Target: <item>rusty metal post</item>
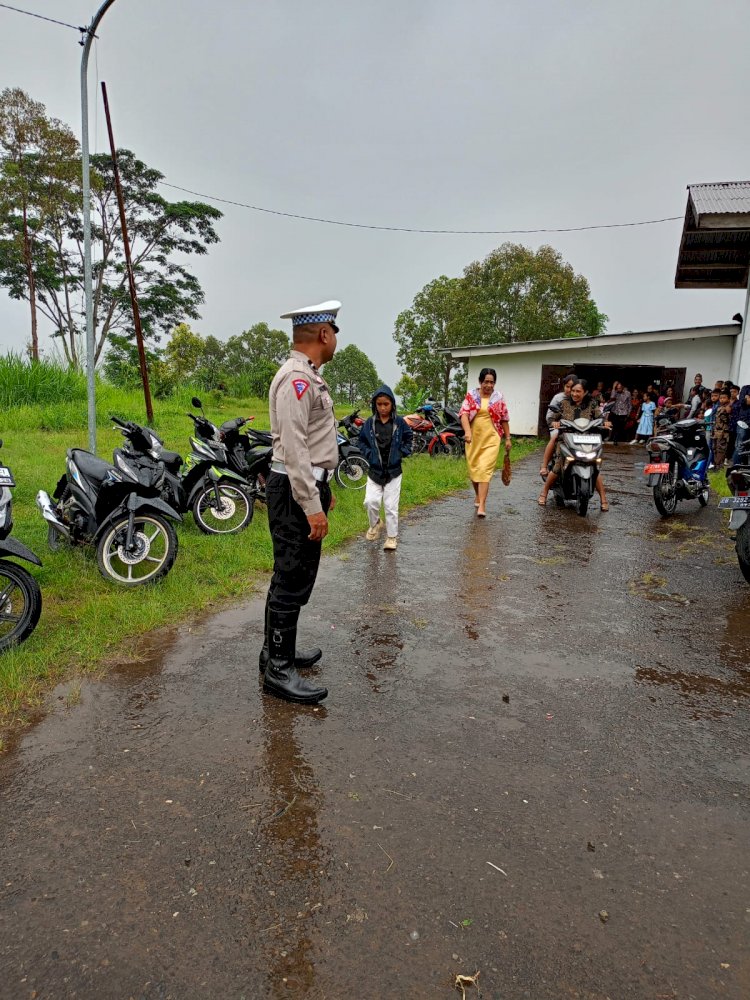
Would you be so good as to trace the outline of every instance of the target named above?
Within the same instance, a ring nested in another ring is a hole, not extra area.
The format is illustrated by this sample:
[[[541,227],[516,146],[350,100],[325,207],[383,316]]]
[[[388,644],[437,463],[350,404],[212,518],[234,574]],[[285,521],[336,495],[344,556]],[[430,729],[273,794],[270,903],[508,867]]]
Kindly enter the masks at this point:
[[[101,81],[101,86],[103,95],[105,114],[112,158],[116,192],[118,203],[127,273],[140,366],[146,408],[147,420],[149,424],[153,424],[153,411],[149,385],[148,374],[137,295],[131,258],[131,254],[126,222],[125,209],[121,185],[105,82]]]

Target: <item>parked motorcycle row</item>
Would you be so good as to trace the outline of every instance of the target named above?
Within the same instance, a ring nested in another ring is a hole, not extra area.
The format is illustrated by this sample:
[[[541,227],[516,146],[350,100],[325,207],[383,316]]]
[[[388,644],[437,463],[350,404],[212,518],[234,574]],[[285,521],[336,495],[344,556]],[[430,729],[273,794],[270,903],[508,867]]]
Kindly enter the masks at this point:
[[[697,500],[701,507],[707,506],[709,501],[708,471],[710,459],[710,449],[702,422],[695,419],[685,419],[672,424],[663,425],[647,444],[651,461],[644,467],[644,474],[648,475],[648,484],[652,487],[655,506],[663,517],[668,517],[676,512],[679,501]],[[740,447],[737,463],[727,469],[726,478],[733,495],[719,500],[719,508],[730,511],[729,528],[735,532],[735,548],[740,569],[746,581],[750,583],[750,438],[747,424],[740,420],[737,427],[747,435]]]
[[[162,439],[150,428],[112,416],[124,439],[110,463],[82,449],[68,450],[65,470],[52,495],[40,489],[36,503],[48,526],[48,545],[54,552],[63,544],[95,547],[99,569],[106,580],[128,588],[154,582],[168,574],[177,556],[178,540],[174,525],[190,513],[201,531],[209,535],[234,534],[251,524],[256,501],[265,502],[265,486],[272,457],[271,434],[248,427],[252,418],[237,417],[217,426],[205,416],[200,398],[193,397],[192,404],[201,414],[187,413],[195,428],[187,458],[165,448]],[[673,515],[681,501],[697,500],[704,508],[708,503],[710,450],[701,421],[689,419],[660,425],[648,443],[649,461],[644,468],[657,510],[664,518]],[[0,463],[0,652],[27,639],[39,621],[42,605],[40,586],[28,570],[9,559],[14,558],[41,566],[40,558],[12,536],[11,489],[15,484],[10,468]],[[561,421],[559,442],[563,463],[553,494],[558,507],[573,505],[580,516],[586,515],[600,469],[603,449],[603,419]],[[456,412],[427,402],[405,418],[414,429],[413,453],[456,456],[464,453],[463,430]],[[729,528],[736,532],[735,546],[741,572],[750,584],[750,436],[748,432],[737,463],[726,471],[732,496],[720,499],[719,508],[730,511]],[[359,489],[366,484],[369,466],[357,445],[363,421],[357,410],[338,422],[339,461],[334,476],[341,487]]]

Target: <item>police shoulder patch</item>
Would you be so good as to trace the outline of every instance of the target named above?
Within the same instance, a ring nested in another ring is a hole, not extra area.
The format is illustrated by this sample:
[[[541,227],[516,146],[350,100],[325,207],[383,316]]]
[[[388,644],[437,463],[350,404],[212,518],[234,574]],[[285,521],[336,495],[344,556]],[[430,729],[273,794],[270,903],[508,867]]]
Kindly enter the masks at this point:
[[[298,400],[301,400],[305,393],[310,388],[310,383],[306,380],[302,378],[296,378],[292,380],[292,385]]]

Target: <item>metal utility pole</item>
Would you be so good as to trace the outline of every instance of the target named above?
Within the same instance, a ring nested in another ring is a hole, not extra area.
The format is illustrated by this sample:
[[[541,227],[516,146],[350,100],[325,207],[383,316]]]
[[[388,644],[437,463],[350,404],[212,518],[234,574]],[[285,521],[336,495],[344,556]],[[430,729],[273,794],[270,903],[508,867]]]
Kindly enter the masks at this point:
[[[90,190],[87,69],[90,49],[97,28],[103,16],[116,0],[104,0],[85,32],[85,37],[81,41],[83,48],[80,75],[82,123],[82,137],[81,141],[82,159],[84,246],[84,283],[86,326],[89,450],[96,454],[95,356],[95,344],[93,322],[93,303],[91,247]]]
[[[127,227],[124,202],[120,178],[105,81],[101,81],[101,86],[112,159],[116,194],[118,203],[122,236],[133,316],[135,333],[138,351],[141,377],[145,401],[147,420],[148,424],[153,424],[153,410],[150,392],[147,365],[142,330]]]

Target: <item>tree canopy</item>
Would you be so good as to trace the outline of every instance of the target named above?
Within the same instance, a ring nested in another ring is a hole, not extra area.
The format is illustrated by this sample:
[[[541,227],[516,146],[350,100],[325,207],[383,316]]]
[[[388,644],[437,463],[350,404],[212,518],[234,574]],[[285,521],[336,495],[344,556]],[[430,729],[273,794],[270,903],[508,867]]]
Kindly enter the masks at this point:
[[[50,321],[67,362],[78,366],[86,320],[83,292],[83,235],[80,150],[74,136],[63,123],[47,118],[44,106],[31,100],[21,89],[5,90],[0,96],[0,281],[12,296],[30,301],[32,352],[38,351],[36,308]],[[217,208],[197,201],[167,201],[156,188],[164,176],[125,148],[117,153],[143,331],[151,349],[178,324],[197,317],[204,298],[201,286],[184,262],[187,256],[204,254],[218,238],[214,225],[223,215]],[[107,154],[91,155],[92,239],[96,253],[93,263],[93,310],[97,361],[111,335],[133,338],[132,316],[111,157]]]
[[[359,402],[363,402],[369,398],[381,382],[374,365],[367,355],[355,345],[351,344],[339,350],[325,366],[323,374],[334,398],[338,401],[354,405]]]
[[[465,365],[439,353],[441,349],[471,345],[484,345],[599,335],[605,331],[607,318],[597,307],[591,296],[587,279],[576,272],[553,247],[543,246],[534,251],[522,245],[508,242],[491,252],[485,259],[469,263],[460,278],[440,277],[428,283],[415,297],[411,307],[398,314],[393,336],[398,346],[397,357],[401,367],[432,395],[446,399],[461,393]]]

